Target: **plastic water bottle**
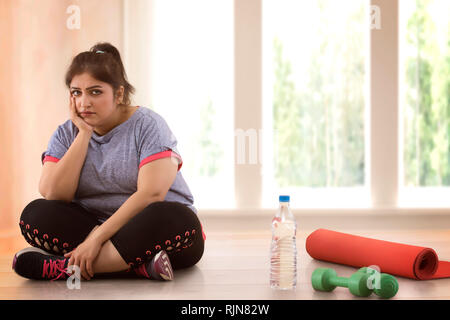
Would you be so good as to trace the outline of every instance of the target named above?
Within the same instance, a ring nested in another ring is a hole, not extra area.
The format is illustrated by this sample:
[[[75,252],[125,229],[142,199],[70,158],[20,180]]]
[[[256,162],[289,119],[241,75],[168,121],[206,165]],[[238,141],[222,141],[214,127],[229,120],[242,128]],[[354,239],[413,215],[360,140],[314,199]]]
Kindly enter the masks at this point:
[[[297,280],[297,259],[296,234],[297,224],[289,206],[290,196],[284,195],[279,195],[279,208],[275,216],[272,221],[272,238],[270,256],[271,260],[270,273],[270,284],[271,288],[284,290],[295,289]]]

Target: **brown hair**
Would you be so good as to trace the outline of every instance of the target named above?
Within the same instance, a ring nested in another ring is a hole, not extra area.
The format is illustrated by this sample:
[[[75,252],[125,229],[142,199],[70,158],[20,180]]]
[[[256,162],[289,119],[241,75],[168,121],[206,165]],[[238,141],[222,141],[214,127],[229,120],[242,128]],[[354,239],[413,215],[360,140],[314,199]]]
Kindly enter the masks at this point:
[[[70,88],[70,84],[74,76],[87,72],[94,78],[105,83],[109,83],[112,87],[115,95],[120,86],[124,86],[124,91],[122,104],[127,106],[131,104],[130,95],[134,93],[135,89],[127,80],[126,73],[119,52],[112,44],[105,42],[95,44],[89,51],[82,52],[75,56],[65,76],[65,83],[68,88]]]

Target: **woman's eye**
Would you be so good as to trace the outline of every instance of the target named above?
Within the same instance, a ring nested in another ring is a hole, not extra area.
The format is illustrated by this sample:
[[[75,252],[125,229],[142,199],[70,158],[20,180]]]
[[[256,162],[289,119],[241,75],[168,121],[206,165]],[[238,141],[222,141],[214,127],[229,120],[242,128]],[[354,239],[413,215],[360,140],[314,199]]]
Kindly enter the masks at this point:
[[[102,93],[102,91],[98,90],[92,90],[91,93],[95,94],[93,95],[98,95]],[[73,90],[72,95],[76,96],[80,95],[79,94],[78,95],[79,91],[74,91]]]

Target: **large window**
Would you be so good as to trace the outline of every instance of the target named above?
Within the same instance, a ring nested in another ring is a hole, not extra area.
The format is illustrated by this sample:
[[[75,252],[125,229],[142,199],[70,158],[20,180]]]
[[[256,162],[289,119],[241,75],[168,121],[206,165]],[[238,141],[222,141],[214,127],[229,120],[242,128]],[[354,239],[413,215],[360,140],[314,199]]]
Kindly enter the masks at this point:
[[[440,205],[449,203],[450,169],[450,23],[449,19],[450,1],[436,0],[412,0],[410,1],[400,1],[400,36],[400,106],[402,111],[401,124],[401,136],[402,146],[400,178],[402,188],[401,199],[401,205]]]
[[[284,193],[295,194],[293,205],[297,207],[319,206],[344,207],[369,205],[367,182],[366,126],[368,102],[368,69],[370,28],[369,1],[353,0],[340,1],[330,0],[309,1],[295,0],[263,0],[263,116],[265,139],[264,143],[265,155],[263,166],[263,206],[273,206],[273,195]]]
[[[450,1],[442,0],[313,0],[151,0],[151,108],[163,115],[179,140],[179,148],[185,161],[182,171],[196,199],[195,204],[199,209],[247,209],[272,208],[277,205],[277,194],[292,194],[292,208],[363,208],[390,209],[399,206],[450,206],[450,28],[448,16]],[[246,151],[243,137],[249,134],[249,162],[240,163]]]
[[[233,142],[233,5],[233,1],[190,0],[153,0],[152,31],[152,77],[152,109],[161,114],[168,122],[179,142],[179,150],[184,160],[182,172],[195,198],[194,205],[198,208],[223,208],[234,207]]]

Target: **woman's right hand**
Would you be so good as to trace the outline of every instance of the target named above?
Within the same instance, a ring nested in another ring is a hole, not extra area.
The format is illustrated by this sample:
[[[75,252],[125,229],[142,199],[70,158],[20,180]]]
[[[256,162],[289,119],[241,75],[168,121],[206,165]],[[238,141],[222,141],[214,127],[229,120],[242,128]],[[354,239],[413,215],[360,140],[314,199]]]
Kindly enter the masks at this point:
[[[86,132],[92,134],[94,130],[94,127],[93,127],[84,121],[84,119],[80,117],[76,110],[76,103],[75,98],[71,93],[70,95],[70,105],[69,103],[70,111],[70,118],[71,120],[79,130],[81,132]]]

